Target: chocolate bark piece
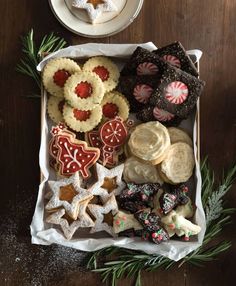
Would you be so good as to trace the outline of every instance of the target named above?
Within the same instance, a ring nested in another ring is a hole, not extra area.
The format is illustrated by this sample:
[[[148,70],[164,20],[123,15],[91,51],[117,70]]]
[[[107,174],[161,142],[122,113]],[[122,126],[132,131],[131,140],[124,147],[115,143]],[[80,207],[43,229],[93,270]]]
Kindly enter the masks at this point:
[[[120,208],[130,211],[132,213],[142,210],[149,207],[153,208],[153,200],[154,196],[158,191],[160,189],[160,185],[157,183],[147,183],[141,184],[127,183],[127,188],[123,190],[119,196],[117,196],[117,200]]]
[[[177,116],[170,113],[157,107],[149,106],[147,107],[145,107],[140,111],[136,114],[137,119],[138,119],[144,122],[154,121],[156,120],[160,122],[164,125],[168,127],[171,126],[178,126],[182,120],[182,119]]]
[[[143,225],[144,228],[142,234],[142,239],[151,241],[157,244],[162,243],[160,242],[165,241],[169,240],[169,236],[165,229],[164,229],[160,223],[161,221],[160,217],[156,214],[145,210],[138,212],[135,215],[135,216],[139,222]]]
[[[127,62],[121,72],[121,75],[129,75],[127,76],[134,75],[152,75],[161,76],[161,75],[165,69],[167,63],[161,59],[158,55],[151,52],[143,48],[139,47],[138,46]]]
[[[189,56],[180,42],[175,42],[166,46],[153,51],[153,53],[157,55],[170,64],[192,75],[197,77],[198,73],[197,69]]]
[[[145,76],[139,76],[133,75],[135,76],[126,76],[120,77],[119,83],[117,89],[120,93],[122,93],[126,97],[130,104],[130,111],[132,112],[136,112],[140,110],[146,105],[148,104],[151,95],[160,82],[160,77],[158,76],[147,75]]]
[[[150,98],[150,104],[157,107],[176,115],[181,118],[187,118],[196,105],[198,98],[201,94],[203,90],[205,83],[201,80],[179,69],[172,67],[168,66],[161,78],[161,82],[152,94]]]
[[[159,199],[161,210],[165,215],[167,214],[175,208],[176,206],[181,205],[188,203],[189,199],[188,195],[187,197],[188,188],[185,184],[181,184],[181,185],[171,187],[171,191],[169,192],[163,192]]]

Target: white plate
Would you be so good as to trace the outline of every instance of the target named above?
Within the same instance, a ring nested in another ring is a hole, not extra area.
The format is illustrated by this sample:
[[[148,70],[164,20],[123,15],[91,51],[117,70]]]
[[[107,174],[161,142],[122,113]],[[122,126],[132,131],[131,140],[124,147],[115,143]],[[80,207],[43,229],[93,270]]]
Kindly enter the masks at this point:
[[[127,0],[124,7],[120,13],[115,17],[103,23],[99,24],[93,24],[80,20],[83,18],[70,6],[71,0],[49,0],[49,3],[54,14],[63,26],[64,26],[71,31],[82,36],[95,38],[108,36],[113,35],[121,31],[131,24],[136,17],[139,13],[141,9],[143,4],[143,0]]]

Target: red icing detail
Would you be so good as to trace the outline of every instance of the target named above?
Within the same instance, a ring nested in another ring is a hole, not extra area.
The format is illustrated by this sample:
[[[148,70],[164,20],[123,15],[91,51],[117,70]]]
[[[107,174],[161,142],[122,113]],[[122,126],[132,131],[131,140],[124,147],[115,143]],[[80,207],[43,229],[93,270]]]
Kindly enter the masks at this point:
[[[183,192],[187,193],[189,191],[188,187],[184,187]]]
[[[104,123],[100,130],[100,136],[101,140],[104,144],[105,145],[112,147],[118,147],[122,146],[125,142],[126,138],[128,134],[127,129],[120,118],[115,118]]]
[[[156,238],[157,236],[157,234],[156,233],[152,233],[152,238]]]
[[[66,81],[71,75],[69,72],[64,69],[60,70],[59,70],[54,73],[53,78],[54,83],[60,87],[63,88]]]
[[[81,81],[83,82],[78,83],[74,90],[75,94],[77,94],[78,97],[82,98],[86,98],[90,97],[93,91],[92,85],[86,81],[85,82]]]
[[[162,235],[159,234],[157,237],[157,240],[160,241],[163,239]]]
[[[189,237],[185,236],[184,239],[185,241],[189,241]]]
[[[63,110],[63,109],[65,102],[64,98],[63,100],[59,102],[58,107],[59,110],[62,114]]]
[[[85,120],[89,119],[90,115],[91,115],[91,111],[90,110],[86,111],[78,110],[79,109],[74,109],[73,111],[74,117],[77,119],[75,120],[82,121],[87,121]]]
[[[117,116],[119,111],[119,109],[117,105],[113,103],[107,103],[103,106],[103,110],[102,108],[104,116],[108,118],[113,118]]]
[[[174,229],[175,228],[175,224],[169,224],[169,228]]]
[[[85,179],[89,177],[89,169],[98,159],[100,154],[99,150],[96,150],[87,146],[86,142],[77,140],[72,140],[66,136],[58,135],[57,137],[56,144],[58,147],[58,152],[57,159],[60,165],[60,171],[61,175],[71,176],[73,174],[78,171],[80,172]]]
[[[123,219],[125,221],[127,219],[126,216],[123,216],[122,220]]]
[[[145,224],[149,224],[149,220],[145,220],[144,222]]]
[[[120,220],[116,220],[115,224],[116,223],[118,225],[120,225]]]
[[[94,72],[99,76],[102,81],[104,81],[108,80],[109,76],[109,71],[103,66],[98,66],[94,68],[93,71]]]

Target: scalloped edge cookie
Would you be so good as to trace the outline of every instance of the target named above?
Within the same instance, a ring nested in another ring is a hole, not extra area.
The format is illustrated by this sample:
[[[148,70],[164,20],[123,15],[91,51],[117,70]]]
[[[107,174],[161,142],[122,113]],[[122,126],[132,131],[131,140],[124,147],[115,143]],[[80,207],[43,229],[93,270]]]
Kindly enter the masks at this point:
[[[104,85],[105,91],[108,92],[112,90],[117,86],[120,74],[119,70],[116,64],[112,62],[109,58],[102,56],[91,57],[87,62],[86,61],[83,67],[83,70],[92,72],[96,74],[96,72],[92,71],[97,67],[104,67],[109,73],[108,79],[106,79],[102,81]]]
[[[60,122],[64,122],[63,113],[62,113],[65,102],[64,98],[54,97],[56,96],[50,96],[47,103],[47,108],[48,114],[51,120],[56,123],[58,124]],[[62,106],[62,112],[60,109],[60,107],[59,107],[62,102],[64,102]]]
[[[61,87],[54,82],[53,77],[56,72],[60,70],[64,70],[68,71],[71,75],[81,70],[80,66],[74,61],[70,59],[66,58],[57,58],[49,61],[45,66],[42,73],[42,81],[45,88],[51,95],[62,98],[64,97],[64,91],[63,87]]]

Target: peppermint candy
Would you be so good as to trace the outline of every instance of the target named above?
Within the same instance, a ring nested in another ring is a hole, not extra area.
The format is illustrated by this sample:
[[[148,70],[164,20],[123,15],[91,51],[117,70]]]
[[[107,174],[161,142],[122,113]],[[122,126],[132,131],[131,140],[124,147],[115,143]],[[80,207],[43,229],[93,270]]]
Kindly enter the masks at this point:
[[[153,75],[157,74],[159,70],[158,71],[158,67],[154,64],[149,62],[146,62],[139,64],[136,70],[137,71],[137,75]]]
[[[165,55],[161,58],[164,58],[162,59],[168,62],[172,65],[178,68],[181,68],[181,64],[179,59],[176,57],[172,55]]]
[[[188,95],[188,89],[187,85],[182,82],[178,81],[174,81],[174,82],[169,83],[165,90],[165,94],[164,95],[166,99],[170,102],[174,104],[180,104],[184,102],[187,99]]]
[[[153,90],[149,85],[143,84],[138,84],[134,89],[133,94],[136,100],[141,103],[146,104],[148,101],[153,91]]]
[[[169,112],[164,110],[157,107],[156,106],[153,110],[153,115],[158,121],[165,122],[172,120],[175,116],[175,115]]]

